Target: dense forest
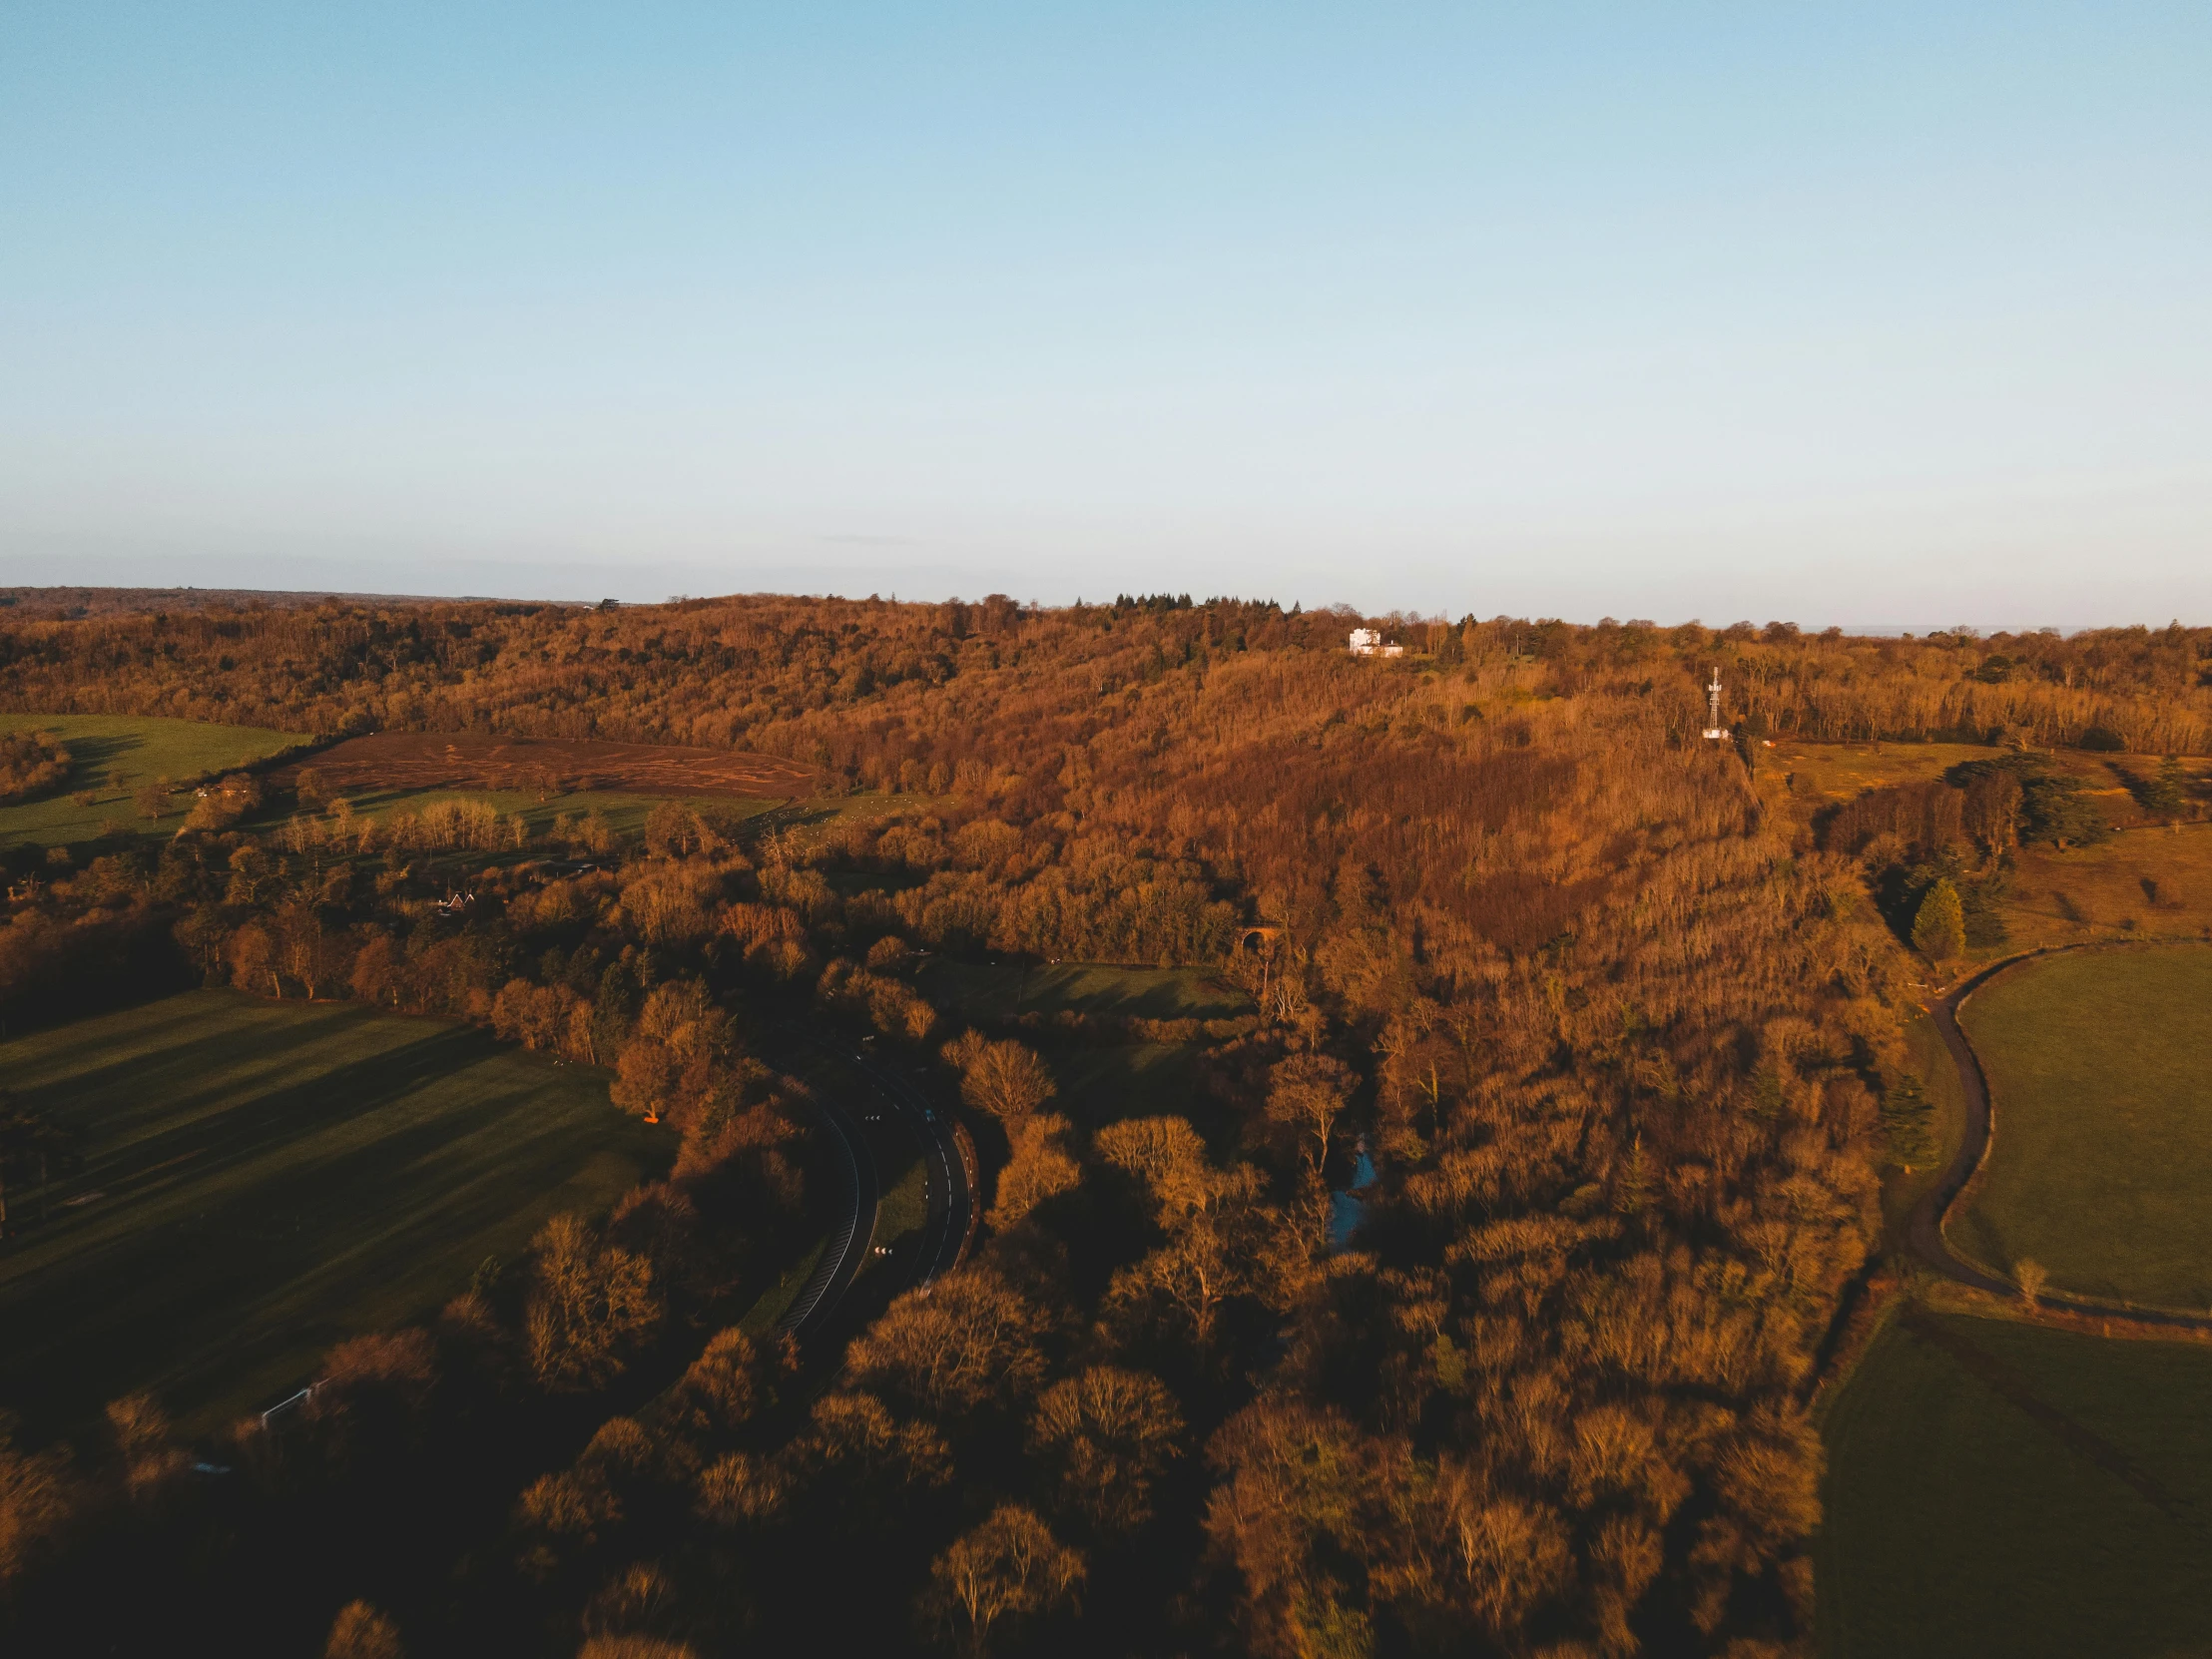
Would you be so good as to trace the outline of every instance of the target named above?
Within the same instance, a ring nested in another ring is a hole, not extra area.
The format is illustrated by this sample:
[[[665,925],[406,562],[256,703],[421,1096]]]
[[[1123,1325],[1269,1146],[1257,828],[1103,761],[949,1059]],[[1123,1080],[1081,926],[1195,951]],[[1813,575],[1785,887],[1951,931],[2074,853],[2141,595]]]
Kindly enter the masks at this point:
[[[1763,811],[1753,776],[1763,733],[2199,753],[2212,747],[2212,630],[1857,640],[1791,629],[1382,618],[1166,596],[1076,607],[743,598],[639,608],[357,604],[0,622],[0,709],[157,715],[336,735],[395,729],[744,747],[821,767],[830,793],[762,828],[700,802],[664,806],[632,844],[581,819],[559,832],[585,870],[516,864],[530,831],[482,806],[371,820],[293,780],[240,779],[157,856],[114,845],[59,858],[13,848],[0,1006],[38,1020],[135,988],[195,982],[448,1014],[614,1074],[613,1101],[682,1135],[676,1169],[601,1221],[569,1217],[426,1326],[346,1343],[293,1422],[188,1448],[151,1398],[117,1401],[103,1433],[0,1449],[0,1626],[28,1651],[137,1650],[188,1621],[243,1652],[630,1654],[839,1652],[1626,1655],[1809,1652],[1821,1450],[1805,1406],[1869,1251],[1912,961],[1857,856],[1879,837],[1961,846],[2065,810],[2032,770],[1864,808],[1815,838]],[[976,1251],[829,1354],[733,1330],[732,1290],[814,1199],[812,1106],[784,1038],[814,1025],[872,1034],[964,1105],[984,1147],[989,1202]],[[1250,990],[1250,1016],[1177,1022],[964,1018],[930,1002],[913,970],[920,953],[1205,966]],[[1203,1107],[1168,1115],[1140,1096],[1093,1123],[1054,1110],[1070,1044],[1143,1040],[1200,1047]],[[1328,1226],[1357,1144],[1379,1175],[1349,1247]],[[438,905],[417,864],[482,857],[465,912]],[[1704,675],[1719,665],[1741,744],[1705,744]],[[1365,621],[1409,647],[1388,662],[1352,659],[1345,630]]]

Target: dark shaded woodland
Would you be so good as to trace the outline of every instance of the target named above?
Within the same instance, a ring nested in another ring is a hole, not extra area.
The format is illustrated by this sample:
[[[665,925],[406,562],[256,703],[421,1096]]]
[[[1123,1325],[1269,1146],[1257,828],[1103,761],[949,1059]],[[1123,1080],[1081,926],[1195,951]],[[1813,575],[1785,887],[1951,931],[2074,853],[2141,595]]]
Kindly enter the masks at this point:
[[[572,1217],[426,1327],[347,1343],[297,1421],[188,1451],[144,1398],[67,1445],[26,1426],[0,1461],[0,1593],[27,1652],[135,1646],[188,1620],[245,1652],[877,1652],[1610,1655],[1808,1652],[1820,1450],[1804,1408],[1843,1299],[1873,1249],[1884,1079],[1899,1078],[1905,959],[1854,857],[1874,837],[1962,846],[2039,779],[2019,774],[1863,808],[1813,845],[1763,817],[1738,749],[1698,741],[1712,663],[1739,693],[1733,719],[1812,737],[1944,736],[2201,751],[2212,722],[2212,633],[1874,642],[1767,629],[1378,619],[1411,650],[1390,663],[1349,658],[1346,615],[1166,598],[1066,609],[755,598],[591,612],[515,606],[357,606],[0,624],[0,706],[231,720],[334,734],[393,728],[711,744],[798,758],[887,802],[827,795],[753,827],[676,805],[581,874],[523,866],[527,831],[485,809],[371,824],[341,802],[273,800],[190,829],[158,856],[99,846],[36,868],[0,939],[0,1001],[39,1018],[94,954],[100,983],[229,982],[260,996],[344,995],[463,1018],[614,1073],[613,1100],[684,1137],[676,1173],[600,1222]],[[989,1175],[982,1241],[959,1272],[812,1351],[733,1329],[746,1287],[816,1204],[812,1104],[787,1037],[827,1027],[871,1034],[971,1115]],[[953,1022],[915,987],[918,952],[1206,966],[1252,993],[1240,1019]],[[1134,1089],[1102,1118],[1055,1111],[1078,1046],[1143,1041],[1193,1049],[1201,1104],[1170,1112]],[[1364,1138],[1380,1174],[1350,1247],[1331,1244],[1328,1199]],[[437,869],[471,871],[475,905],[436,912]],[[149,1590],[125,1603],[98,1591],[120,1573]]]

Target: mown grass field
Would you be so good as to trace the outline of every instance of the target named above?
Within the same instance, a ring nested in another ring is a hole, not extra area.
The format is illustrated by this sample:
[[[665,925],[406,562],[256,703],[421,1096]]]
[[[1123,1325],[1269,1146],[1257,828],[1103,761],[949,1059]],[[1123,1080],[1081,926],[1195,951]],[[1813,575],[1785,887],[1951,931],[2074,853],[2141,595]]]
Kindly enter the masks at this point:
[[[1094,1015],[1139,1017],[1154,1019],[1230,1018],[1252,1011],[1249,996],[1200,968],[1156,968],[1076,963],[1033,964],[1025,970],[1015,963],[977,964],[936,958],[923,963],[916,977],[916,988],[936,1006],[962,1017],[998,1017],[1021,1012],[1056,1013],[1065,1010]]]
[[[43,799],[0,808],[0,844],[24,839],[47,846],[98,839],[107,821],[138,834],[165,837],[174,835],[194,802],[189,793],[172,798],[172,811],[157,821],[140,820],[132,797],[139,788],[163,778],[178,782],[207,773],[237,768],[305,741],[302,736],[270,730],[128,716],[0,714],[0,731],[37,730],[59,732],[73,759],[70,779]],[[72,795],[90,789],[96,798],[90,806],[77,806]],[[110,780],[117,770],[123,774],[120,790]]]
[[[1953,1246],[2002,1273],[2028,1258],[2049,1271],[2051,1287],[2101,1299],[2202,1312],[2212,1305],[2212,947],[2183,944],[2064,955],[2011,970],[1970,997],[1960,1015],[1990,1083],[1994,1130],[1982,1178],[1948,1224]]]
[[[85,1167],[41,1197],[19,1186],[10,1199],[28,1225],[0,1256],[0,1401],[42,1428],[70,1427],[122,1393],[151,1388],[193,1426],[214,1426],[309,1379],[320,1353],[344,1337],[421,1317],[464,1288],[485,1258],[516,1256],[547,1217],[561,1210],[597,1211],[671,1161],[674,1138],[629,1119],[608,1103],[606,1074],[500,1046],[478,1031],[450,1022],[379,1014],[353,1004],[269,1003],[225,991],[197,991],[0,1044],[0,1078],[20,1101],[66,1122],[84,1137]]]
[[[1956,1659],[1968,1655],[2063,1659],[2092,1655],[2145,1659],[2212,1654],[2212,1345],[2114,1340],[1953,1313],[1902,1317],[1882,1332],[1828,1412],[1824,1527],[1817,1541],[1819,1647],[1826,1659]]]

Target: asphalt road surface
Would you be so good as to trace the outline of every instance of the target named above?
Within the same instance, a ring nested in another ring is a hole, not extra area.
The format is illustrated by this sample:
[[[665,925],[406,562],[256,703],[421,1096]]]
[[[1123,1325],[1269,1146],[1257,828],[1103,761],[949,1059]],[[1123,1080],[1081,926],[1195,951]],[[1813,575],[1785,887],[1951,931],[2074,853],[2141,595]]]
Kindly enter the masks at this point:
[[[974,1195],[978,1184],[972,1145],[949,1114],[935,1108],[921,1088],[889,1062],[874,1061],[840,1041],[811,1040],[838,1069],[853,1076],[854,1094],[877,1102],[901,1118],[922,1148],[927,1202],[921,1248],[909,1269],[908,1288],[921,1287],[956,1267],[972,1241],[977,1215]],[[828,1326],[872,1246],[880,1195],[879,1180],[867,1142],[853,1116],[853,1108],[825,1092],[822,1101],[825,1117],[842,1150],[850,1204],[820,1262],[781,1323],[783,1329],[803,1338]]]

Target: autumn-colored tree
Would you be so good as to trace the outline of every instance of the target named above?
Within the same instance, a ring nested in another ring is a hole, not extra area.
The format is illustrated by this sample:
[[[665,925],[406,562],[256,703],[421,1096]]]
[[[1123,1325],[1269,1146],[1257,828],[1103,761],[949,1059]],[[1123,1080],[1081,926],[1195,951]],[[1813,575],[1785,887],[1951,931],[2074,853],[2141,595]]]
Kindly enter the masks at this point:
[[[787,1492],[783,1463],[744,1452],[730,1452],[703,1467],[698,1475],[695,1504],[696,1512],[711,1523],[726,1528],[767,1520],[781,1509]]]
[[[373,1003],[396,1002],[403,963],[399,949],[388,934],[377,932],[364,941],[353,957],[348,976],[348,983],[356,998]]]
[[[1215,1200],[1219,1180],[1208,1159],[1205,1142],[1186,1119],[1175,1117],[1126,1118],[1103,1127],[1094,1139],[1095,1150],[1104,1161],[1138,1178],[1145,1186],[1165,1224],[1207,1209]]]
[[[275,880],[270,858],[261,846],[251,841],[234,848],[229,859],[231,875],[226,894],[227,901],[234,904],[251,905],[258,903]]]
[[[776,1402],[778,1385],[797,1366],[796,1352],[789,1339],[757,1341],[735,1326],[718,1333],[680,1379],[668,1396],[668,1411],[675,1430],[701,1440],[728,1438],[745,1425],[759,1409]]]
[[[623,1505],[604,1478],[592,1470],[564,1469],[540,1477],[523,1490],[516,1502],[511,1523],[518,1538],[516,1565],[526,1578],[542,1583],[553,1578],[572,1562],[591,1554],[605,1535],[612,1534],[624,1521]]]
[[[136,1394],[109,1403],[105,1411],[123,1471],[125,1489],[134,1504],[144,1507],[161,1502],[186,1476],[193,1460],[191,1454],[177,1442],[169,1416],[151,1394]]]
[[[1396,1513],[1382,1537],[1375,1583],[1383,1598],[1396,1604],[1407,1624],[1447,1643],[1475,1631],[1495,1647],[1511,1650],[1534,1611],[1569,1585],[1573,1567],[1572,1538],[1564,1519],[1555,1509],[1522,1493],[1501,1489],[1476,1466],[1447,1458],[1434,1470],[1393,1466]]]
[[[1060,1543],[1034,1511],[1019,1505],[998,1506],[983,1522],[958,1538],[930,1566],[931,1583],[917,1604],[922,1621],[976,1659],[987,1653],[992,1634],[1003,1622],[1031,1618],[1073,1605],[1087,1573],[1081,1553]]]
[[[885,1529],[910,1521],[918,1501],[927,1493],[947,1487],[953,1475],[952,1450],[943,1435],[927,1421],[897,1418],[876,1395],[860,1390],[837,1390],[822,1396],[812,1408],[808,1429],[794,1445],[791,1463],[805,1480],[827,1520],[840,1531]],[[719,1504],[718,1516],[768,1513],[783,1496],[771,1488],[778,1476],[774,1469],[739,1484],[749,1470],[739,1469],[701,1498]]]
[[[942,1418],[959,1417],[994,1402],[1010,1403],[1031,1393],[1043,1374],[1044,1358],[1038,1343],[1044,1324],[1041,1312],[987,1266],[968,1266],[933,1282],[925,1291],[904,1294],[846,1349],[845,1374],[859,1385],[893,1390]]]
[[[83,1497],[70,1472],[68,1449],[62,1445],[30,1453],[13,1444],[14,1419],[0,1412],[0,1595],[4,1595],[44,1556],[56,1546]]]
[[[32,798],[57,786],[68,776],[73,757],[53,733],[14,731],[0,734],[0,806]]]
[[[268,928],[258,921],[248,921],[233,933],[227,952],[234,981],[241,989],[259,991],[266,985],[271,995],[281,998],[282,987],[278,972],[279,956],[276,945]]]
[[[659,1122],[676,1104],[687,1068],[682,1059],[666,1043],[643,1036],[624,1045],[616,1061],[617,1076],[609,1091],[615,1104],[651,1123]]]
[[[1057,1382],[1040,1394],[1029,1422],[1029,1449],[1051,1470],[1060,1503],[1095,1527],[1112,1532],[1129,1532],[1141,1526],[1151,1517],[1153,1487],[1165,1465],[1181,1454],[1178,1442],[1185,1423],[1171,1391],[1150,1375],[1100,1365]]]
[[[347,962],[341,962],[339,942],[332,937],[315,905],[303,899],[293,899],[278,908],[275,917],[275,946],[282,971],[299,984],[310,1001]]]
[[[945,1056],[960,1070],[962,1098],[971,1106],[1001,1120],[1010,1127],[1056,1094],[1056,1085],[1046,1064],[1028,1047],[1013,1040],[985,1041],[972,1032],[947,1047]]]
[[[1964,794],[1962,825],[1965,832],[1979,845],[1988,860],[1995,861],[2017,843],[2022,793],[2019,768],[1991,764],[1969,777]]]
[[[581,1219],[564,1213],[550,1220],[533,1241],[535,1267],[524,1319],[529,1362],[540,1383],[551,1392],[593,1391],[604,1386],[626,1368],[630,1355],[657,1329],[664,1309],[653,1287],[650,1266],[642,1259],[616,1247],[602,1247]]]
[[[1081,1167],[1065,1148],[1068,1120],[1056,1114],[1040,1113],[1016,1121],[1009,1133],[1012,1156],[997,1176],[994,1202],[987,1218],[993,1230],[1002,1233],[1015,1226],[1045,1201],[1074,1189],[1081,1180]]]
[[[404,1649],[397,1627],[389,1617],[365,1601],[355,1600],[341,1608],[332,1622],[324,1648],[324,1659],[404,1659]]]
[[[1203,1143],[1185,1119],[1126,1119],[1101,1131],[1094,1144],[1105,1159],[1141,1177],[1150,1192],[1168,1240],[1137,1262],[1115,1271],[1103,1307],[1124,1326],[1165,1325],[1177,1328],[1204,1354],[1213,1349],[1222,1312],[1232,1300],[1250,1295],[1286,1307],[1306,1278],[1301,1249],[1279,1210],[1265,1201],[1266,1179],[1250,1164],[1219,1168],[1207,1161]]]
[[[1348,1103],[1356,1079],[1348,1066],[1326,1055],[1300,1053],[1277,1063],[1271,1072],[1267,1108],[1269,1119],[1287,1126],[1299,1136],[1302,1155],[1317,1175],[1328,1161],[1333,1127]]]
[[[678,1615],[679,1598],[676,1584],[656,1562],[633,1562],[611,1575],[586,1605],[581,1621],[587,1636],[597,1640],[655,1641]]]
[[[1358,1562],[1369,1552],[1367,1540],[1381,1513],[1372,1498],[1374,1457],[1355,1426],[1339,1413],[1266,1398],[1246,1408],[1221,1428],[1208,1446],[1208,1458],[1222,1477],[1210,1496],[1205,1520],[1210,1556],[1232,1578],[1242,1650],[1265,1659],[1304,1659],[1309,1654],[1373,1651],[1373,1620],[1340,1563]]]
[[[697,1659],[696,1649],[686,1643],[648,1635],[622,1634],[589,1636],[577,1652],[577,1659]]]

